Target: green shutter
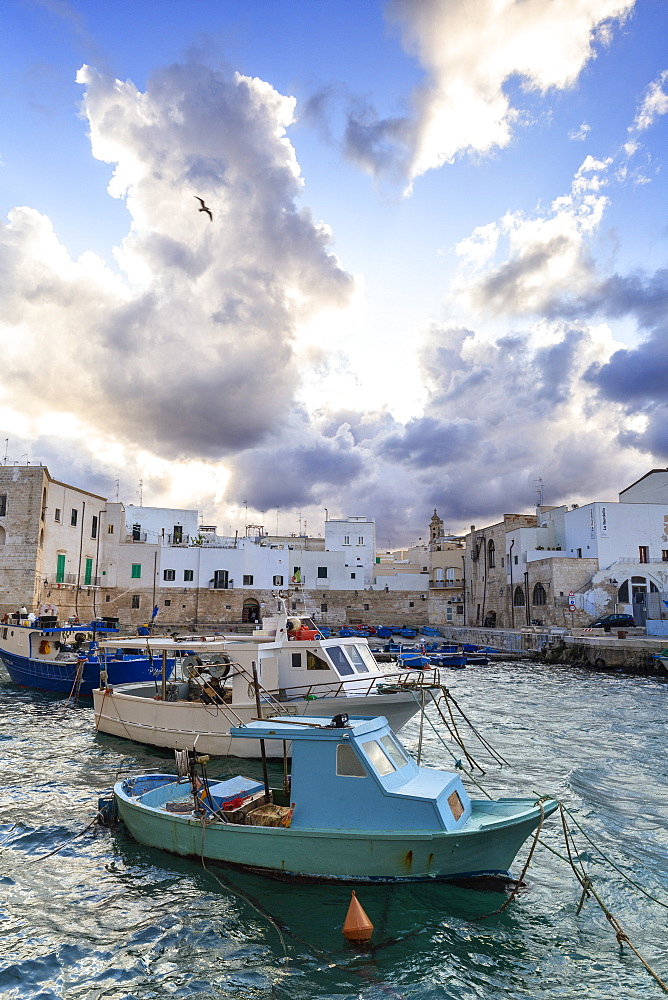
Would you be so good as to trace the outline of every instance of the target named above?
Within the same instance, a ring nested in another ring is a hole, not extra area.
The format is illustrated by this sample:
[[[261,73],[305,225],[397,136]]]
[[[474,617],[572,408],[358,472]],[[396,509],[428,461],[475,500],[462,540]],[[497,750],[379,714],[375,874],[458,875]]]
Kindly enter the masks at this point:
[[[131,578],[136,579],[141,577],[141,564],[132,564]]]
[[[65,554],[58,554],[57,557],[56,583],[63,583],[65,576],[65,570],[66,558]]]
[[[92,574],[93,562],[92,558],[86,558],[85,569],[84,585],[90,586],[92,582]]]

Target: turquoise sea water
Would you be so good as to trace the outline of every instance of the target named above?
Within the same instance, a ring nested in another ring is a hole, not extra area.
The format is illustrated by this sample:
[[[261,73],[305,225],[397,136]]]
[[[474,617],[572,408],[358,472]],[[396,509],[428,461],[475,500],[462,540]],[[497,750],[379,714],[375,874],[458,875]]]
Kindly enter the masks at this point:
[[[17,689],[4,676],[0,681],[0,998],[123,1000],[293,997],[299,1000],[418,998],[422,1000],[525,998],[560,1000],[641,1000],[665,995],[627,946],[621,949],[603,913],[592,899],[576,914],[581,891],[566,863],[538,844],[522,891],[502,914],[494,914],[507,897],[501,892],[443,885],[359,886],[357,895],[375,927],[371,948],[361,952],[345,943],[341,930],[350,897],[350,887],[288,884],[175,857],[137,845],[121,827],[112,832],[93,825],[98,796],[123,769],[173,768],[171,756],[94,732],[91,707],[68,708],[55,697]],[[602,865],[593,847],[576,831],[576,843],[597,891],[649,965],[668,982],[668,757],[666,750],[665,680],[540,666],[497,663],[449,673],[448,682],[460,705],[512,767],[501,769],[487,760],[472,737],[466,740],[477,759],[489,764],[481,781],[492,794],[553,794],[567,805],[590,838],[621,870]],[[423,733],[423,763],[447,768],[453,759],[429,725]],[[260,762],[224,760],[210,764],[210,774],[261,774]],[[542,840],[564,854],[562,827],[557,813],[546,822]],[[416,721],[401,733],[405,744],[416,751],[420,732]],[[643,897],[623,876],[639,884],[667,906]],[[519,875],[529,848],[527,844],[515,867]]]

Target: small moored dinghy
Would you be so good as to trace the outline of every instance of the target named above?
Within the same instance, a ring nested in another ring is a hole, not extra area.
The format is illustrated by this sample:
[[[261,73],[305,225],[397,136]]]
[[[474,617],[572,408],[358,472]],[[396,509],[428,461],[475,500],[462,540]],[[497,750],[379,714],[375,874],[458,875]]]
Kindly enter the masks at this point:
[[[524,841],[557,806],[557,801],[532,798],[470,799],[459,774],[418,766],[395,736],[384,717],[341,717],[280,717],[241,725],[235,735],[266,741],[289,741],[292,746],[292,770],[279,791],[242,776],[211,783],[196,776],[194,763],[207,761],[186,752],[190,766],[181,766],[181,775],[151,774],[125,778],[114,785],[114,799],[121,819],[137,842],[177,854],[216,860],[272,876],[321,880],[399,882],[509,876],[509,870]]]

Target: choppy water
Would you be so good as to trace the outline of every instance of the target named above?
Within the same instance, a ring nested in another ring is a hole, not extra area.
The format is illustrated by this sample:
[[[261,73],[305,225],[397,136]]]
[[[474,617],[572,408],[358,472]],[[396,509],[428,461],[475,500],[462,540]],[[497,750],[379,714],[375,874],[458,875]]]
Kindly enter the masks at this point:
[[[646,999],[665,995],[627,947],[621,950],[603,914],[591,899],[577,916],[580,889],[566,864],[539,844],[527,877],[528,886],[502,914],[476,919],[498,909],[506,897],[502,893],[440,885],[358,887],[358,896],[375,927],[373,946],[363,953],[345,944],[341,931],[351,892],[347,887],[291,885],[163,854],[135,844],[121,828],[112,833],[92,825],[99,793],[110,786],[119,770],[173,764],[168,755],[94,732],[91,707],[69,709],[55,697],[18,690],[4,678],[0,682],[0,997],[125,1000],[293,997],[297,1000],[416,998],[423,1000],[522,998],[561,1000]],[[492,664],[450,673],[451,690],[463,708],[513,768],[490,766],[482,781],[495,794],[552,793],[565,802],[591,838],[627,876],[668,905],[668,757],[666,753],[665,701],[668,687],[659,679],[510,664]],[[621,874],[596,863],[594,850],[578,837],[596,888],[647,962],[668,982],[667,909],[635,892]],[[423,763],[448,767],[451,758],[429,726],[423,740]],[[255,762],[220,761],[211,773],[262,773]],[[556,813],[544,827],[544,840],[563,854],[561,827]],[[419,727],[414,723],[401,735],[409,747],[417,748]],[[518,875],[527,849],[518,858]]]

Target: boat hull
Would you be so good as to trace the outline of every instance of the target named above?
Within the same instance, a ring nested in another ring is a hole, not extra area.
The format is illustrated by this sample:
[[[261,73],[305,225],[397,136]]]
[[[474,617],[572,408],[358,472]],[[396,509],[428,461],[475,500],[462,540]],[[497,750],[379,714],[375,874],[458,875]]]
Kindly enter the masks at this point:
[[[198,702],[154,700],[150,693],[140,697],[125,690],[93,690],[95,724],[98,731],[157,747],[176,749],[195,749],[195,739],[197,752],[218,756],[257,758],[259,753],[258,741],[254,739],[232,738],[229,727],[247,723],[258,716],[254,701],[243,704],[213,706]],[[299,716],[312,715],[316,709],[319,715],[332,717],[337,714],[385,716],[394,732],[400,729],[420,710],[420,697],[411,691],[399,691],[360,696],[330,697],[281,703],[281,714]],[[282,757],[282,748],[273,742],[265,746],[267,756]],[[266,718],[276,714],[275,707],[266,706]]]
[[[77,663],[48,659],[41,660],[21,656],[1,650],[0,658],[13,682],[22,687],[69,695],[74,693],[77,679]],[[103,665],[107,672],[110,684],[118,684],[150,681],[160,676],[162,667],[162,658],[137,657],[120,660],[109,660]],[[100,662],[87,662],[84,666],[78,693],[82,696],[90,696],[93,690],[100,685]],[[173,670],[174,660],[168,662],[168,671]]]
[[[197,816],[170,813],[135,801],[123,789],[123,781],[113,789],[119,814],[134,839],[145,845],[179,855],[200,857],[250,869],[274,877],[294,877],[319,881],[392,882],[440,881],[510,876],[510,868],[521,846],[540,823],[541,811],[533,799],[502,799],[483,805],[481,814],[472,816],[470,828],[451,832],[349,830],[309,829],[250,826],[216,822],[203,823]],[[543,808],[548,816],[558,805],[551,799]],[[183,785],[169,784],[170,788],[183,795]]]

